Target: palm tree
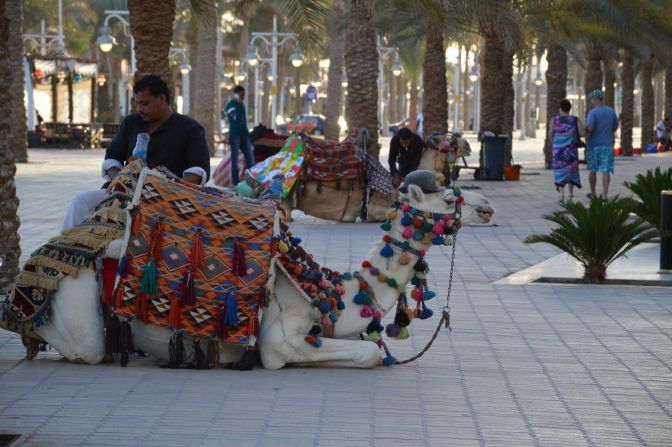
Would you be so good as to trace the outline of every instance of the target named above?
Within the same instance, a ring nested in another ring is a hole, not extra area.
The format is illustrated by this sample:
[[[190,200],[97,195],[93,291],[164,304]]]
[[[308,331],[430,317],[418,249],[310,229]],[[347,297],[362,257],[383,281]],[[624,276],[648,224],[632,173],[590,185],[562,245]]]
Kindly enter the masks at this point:
[[[149,74],[157,75],[166,81],[171,92],[173,91],[172,74],[169,63],[169,53],[173,36],[176,7],[175,0],[128,0],[128,7],[131,32],[135,41],[136,67],[135,80],[139,79]]]
[[[641,115],[641,148],[645,148],[650,144],[654,143],[655,139],[654,126],[655,128],[655,99],[652,80],[655,58],[654,54],[650,52],[641,59],[640,66],[640,81],[642,98]]]
[[[219,86],[217,68],[217,28],[219,24],[216,6],[212,3],[207,3],[203,5],[204,10],[198,16],[200,20],[197,35],[197,54],[198,68],[195,109],[193,113],[194,118],[203,126],[211,155],[216,152],[216,148],[214,138],[217,128],[215,119],[219,119],[216,115],[216,106],[217,90]]]
[[[665,69],[665,82],[664,116],[672,118],[672,61],[669,61]]]
[[[428,93],[423,96],[423,113],[424,121],[423,126],[425,135],[429,135],[437,131],[445,131],[448,124],[448,104],[446,71],[445,50],[442,31],[430,22],[426,20],[425,25],[425,30],[426,50],[423,65],[423,90]]]
[[[346,102],[348,125],[348,129],[368,128],[374,143],[368,147],[367,151],[373,156],[377,158],[379,154],[378,139],[378,132],[379,124],[377,115],[378,93],[377,85],[379,56],[376,45],[376,37],[373,22],[373,0],[351,0],[347,23],[345,59],[348,82],[348,94]]]
[[[0,107],[0,201],[3,205],[0,214],[0,257],[3,261],[0,267],[0,290],[5,290],[13,283],[18,271],[20,252],[18,230],[20,223],[17,213],[19,201],[16,195],[16,188],[14,178],[16,170],[15,162],[14,141],[11,128],[13,110],[9,107]],[[12,73],[10,46],[10,19],[6,9],[8,0],[0,0],[0,104],[10,104],[11,99]]]
[[[567,52],[562,46],[555,42],[549,44],[546,57],[548,66],[545,74],[547,85],[547,97],[546,108],[547,126],[549,126],[553,116],[557,115],[559,102],[566,97],[567,71]],[[550,168],[552,159],[552,142],[548,138],[548,133],[547,131],[544,147],[545,162],[546,166]]]
[[[419,87],[418,82],[421,75],[426,48],[423,42],[416,42],[413,45],[401,46],[399,50],[400,60],[403,66],[405,77],[410,81],[409,102],[409,116],[411,129],[415,129],[417,125]]]
[[[10,50],[10,59],[12,80],[12,84],[10,90],[11,99],[9,108],[13,111],[12,116],[11,131],[13,135],[14,145],[14,149],[17,163],[25,163],[28,161],[27,144],[27,138],[26,111],[24,101],[24,89],[25,85],[24,78],[23,50],[22,29],[23,15],[21,1],[19,0],[7,0],[5,5],[6,9],[6,14],[10,22],[10,39],[8,43]]]
[[[562,250],[580,262],[584,268],[584,281],[590,283],[604,283],[608,266],[615,260],[623,256],[631,249],[655,236],[657,232],[641,218],[630,219],[630,213],[636,209],[636,203],[631,199],[624,199],[616,196],[608,199],[593,198],[587,208],[581,202],[567,202],[562,205],[563,209],[542,217],[558,226],[549,233],[533,235],[525,239],[525,243],[548,243]]]
[[[596,39],[590,39],[585,46],[585,52],[587,63],[587,67],[584,82],[584,87],[586,94],[594,90],[602,90],[603,80],[603,75],[601,65],[602,59],[604,58],[605,52],[602,42]],[[591,108],[590,102],[587,108]]]
[[[634,70],[634,55],[629,51],[625,51],[622,60],[623,63],[621,75],[622,83],[622,106],[620,120],[621,120],[620,139],[621,148],[624,155],[632,155],[632,137],[634,113],[634,85],[635,81]]]
[[[338,140],[340,133],[339,120],[341,109],[341,98],[342,94],[341,83],[343,68],[345,45],[345,38],[343,25],[341,21],[344,11],[344,4],[342,0],[337,0],[332,4],[332,8],[328,19],[330,25],[328,49],[329,61],[326,114],[325,119],[325,139]]]

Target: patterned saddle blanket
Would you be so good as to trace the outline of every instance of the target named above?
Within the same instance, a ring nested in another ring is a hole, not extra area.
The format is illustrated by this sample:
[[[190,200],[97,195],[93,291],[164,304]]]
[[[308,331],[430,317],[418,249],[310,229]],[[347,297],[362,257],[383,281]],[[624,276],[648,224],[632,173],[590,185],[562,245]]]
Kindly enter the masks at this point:
[[[331,181],[344,179],[361,180],[363,170],[363,166],[362,162],[358,156],[359,150],[355,145],[349,142],[335,143],[325,143],[316,139],[304,138],[307,149],[307,162],[306,173],[307,177],[315,180],[326,181]]]
[[[258,329],[258,310],[265,301],[272,259],[275,255],[274,230],[276,219],[276,205],[271,201],[253,201],[226,196],[179,181],[169,180],[154,171],[143,170],[133,199],[132,222],[128,229],[114,294],[116,313],[158,326],[181,330],[192,336],[217,338],[222,341],[247,345]]]

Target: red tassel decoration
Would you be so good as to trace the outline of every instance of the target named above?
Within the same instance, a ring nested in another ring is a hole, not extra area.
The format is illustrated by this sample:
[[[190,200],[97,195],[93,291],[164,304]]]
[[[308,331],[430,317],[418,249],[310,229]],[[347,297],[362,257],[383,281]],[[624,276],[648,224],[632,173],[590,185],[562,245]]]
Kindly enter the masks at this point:
[[[123,298],[123,287],[119,286],[114,292],[114,306],[117,310],[118,309],[122,306]]]
[[[149,307],[148,303],[149,295],[142,293],[136,300],[136,318],[142,322],[147,323],[149,315],[148,316],[149,311],[148,307]]]
[[[196,233],[194,239],[190,256],[190,261],[192,266],[201,270],[204,266],[204,251],[202,239],[202,232],[200,228]]]
[[[155,224],[152,230],[150,237],[150,250],[151,254],[157,262],[162,258],[162,222],[161,217]]]
[[[180,300],[176,298],[171,300],[171,305],[169,313],[169,325],[176,329],[180,329],[181,309]]]
[[[131,211],[132,224],[131,231],[132,236],[136,237],[139,235],[140,223],[141,219],[140,218],[139,209],[136,205]]]
[[[226,322],[225,324],[226,316],[226,305],[219,306],[217,317],[216,334],[218,338],[222,341],[226,340],[228,337],[228,330]]]
[[[236,240],[233,247],[233,263],[232,270],[235,275],[240,276],[245,276],[247,268],[246,263],[245,255],[245,251],[243,246],[240,242]]]
[[[248,337],[254,336],[258,337],[259,331],[259,324],[256,316],[253,316],[249,318],[248,325]]]
[[[190,266],[188,267],[184,277],[182,288],[182,303],[186,305],[195,305],[195,288],[194,284],[193,273]]]

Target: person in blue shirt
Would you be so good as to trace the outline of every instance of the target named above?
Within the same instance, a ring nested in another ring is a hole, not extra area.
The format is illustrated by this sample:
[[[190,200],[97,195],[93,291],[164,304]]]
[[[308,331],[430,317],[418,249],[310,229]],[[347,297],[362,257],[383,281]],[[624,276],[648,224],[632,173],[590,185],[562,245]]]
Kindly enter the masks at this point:
[[[588,98],[593,108],[589,111],[586,122],[586,132],[587,136],[586,147],[586,156],[589,175],[589,182],[591,193],[587,194],[589,198],[595,197],[596,191],[597,172],[602,172],[602,197],[607,197],[611,174],[614,174],[614,134],[619,126],[617,115],[612,108],[603,104],[603,92],[599,90],[594,90],[589,93]]]
[[[245,94],[245,89],[239,85],[233,89],[233,98],[225,105],[225,111],[229,124],[229,140],[231,151],[231,176],[234,187],[240,182],[237,161],[239,147],[243,152],[248,169],[254,165],[253,151],[249,136],[249,130],[247,126],[246,111],[243,102]]]

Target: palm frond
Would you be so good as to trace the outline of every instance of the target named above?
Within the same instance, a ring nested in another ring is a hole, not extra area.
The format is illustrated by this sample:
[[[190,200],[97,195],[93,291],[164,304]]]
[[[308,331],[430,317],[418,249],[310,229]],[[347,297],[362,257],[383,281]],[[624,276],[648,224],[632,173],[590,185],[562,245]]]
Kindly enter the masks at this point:
[[[672,168],[662,172],[659,166],[654,170],[649,170],[644,174],[637,174],[634,182],[624,182],[625,186],[636,195],[639,200],[635,205],[634,212],[640,217],[655,227],[660,231],[661,199],[661,190],[672,190]]]
[[[285,15],[289,29],[297,34],[299,44],[303,50],[309,53],[314,52],[319,48],[318,44],[326,33],[326,16],[331,2],[328,0],[279,0],[277,4],[280,10]]]

